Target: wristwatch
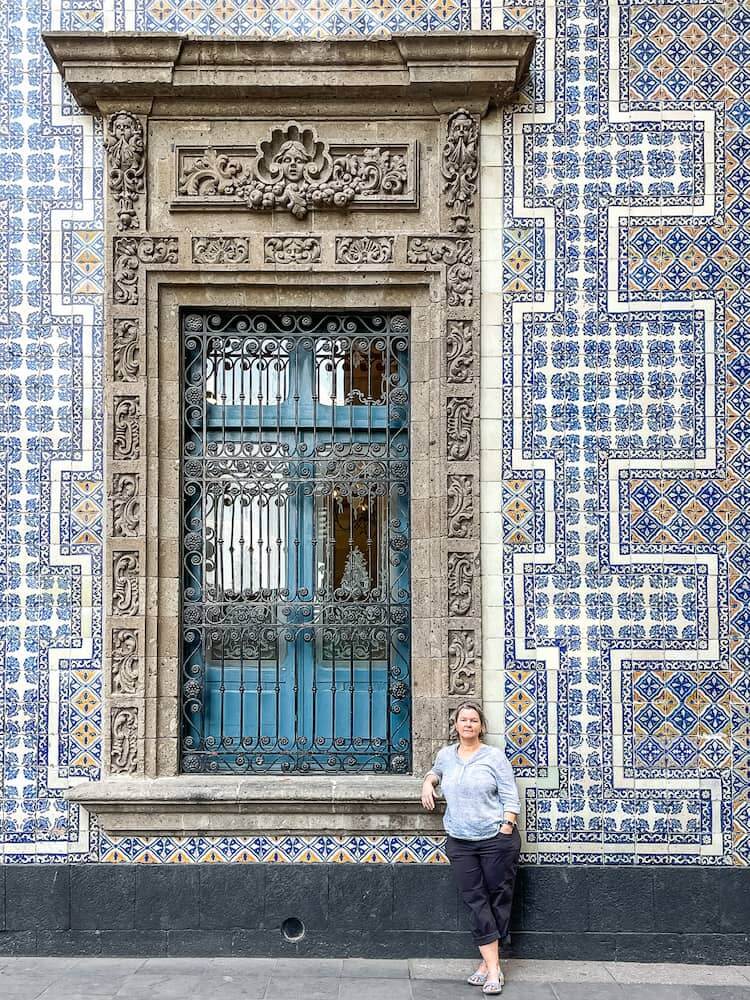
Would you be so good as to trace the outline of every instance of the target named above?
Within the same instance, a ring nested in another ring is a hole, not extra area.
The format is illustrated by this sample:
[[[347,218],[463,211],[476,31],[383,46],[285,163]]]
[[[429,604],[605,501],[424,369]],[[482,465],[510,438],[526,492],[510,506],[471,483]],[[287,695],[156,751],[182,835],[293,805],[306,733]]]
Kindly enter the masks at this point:
[[[501,826],[505,825],[509,825],[513,828],[517,828],[517,820],[508,820],[504,818],[501,824]]]

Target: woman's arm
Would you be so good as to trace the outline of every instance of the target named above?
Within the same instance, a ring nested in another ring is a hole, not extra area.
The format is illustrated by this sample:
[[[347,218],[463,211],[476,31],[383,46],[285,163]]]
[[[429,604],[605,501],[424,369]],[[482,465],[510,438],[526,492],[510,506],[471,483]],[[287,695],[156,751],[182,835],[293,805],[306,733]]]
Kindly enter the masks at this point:
[[[421,801],[424,808],[432,812],[435,807],[435,798],[434,791],[440,780],[438,775],[431,771],[426,774],[423,782],[421,796]]]
[[[498,791],[498,796],[503,805],[503,811],[504,821],[500,828],[503,833],[512,833],[520,812],[520,800],[512,768],[503,751],[499,750],[496,756],[496,776]]]

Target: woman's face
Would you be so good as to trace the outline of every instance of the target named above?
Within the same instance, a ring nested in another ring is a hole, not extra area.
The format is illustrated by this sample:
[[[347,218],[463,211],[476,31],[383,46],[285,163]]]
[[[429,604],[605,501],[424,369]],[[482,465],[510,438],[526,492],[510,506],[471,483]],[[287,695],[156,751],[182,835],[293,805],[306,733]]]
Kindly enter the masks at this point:
[[[481,736],[481,721],[478,714],[475,710],[466,708],[460,711],[456,721],[456,730],[461,738],[467,740],[472,740]]]

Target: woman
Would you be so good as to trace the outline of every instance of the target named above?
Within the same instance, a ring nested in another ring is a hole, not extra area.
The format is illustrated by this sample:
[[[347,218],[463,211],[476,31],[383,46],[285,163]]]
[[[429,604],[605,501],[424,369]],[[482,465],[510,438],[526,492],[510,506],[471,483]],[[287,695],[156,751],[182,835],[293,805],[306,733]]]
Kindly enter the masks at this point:
[[[467,981],[482,987],[485,994],[501,994],[504,981],[500,966],[499,942],[507,936],[515,878],[520,850],[520,837],[517,827],[520,802],[511,767],[503,751],[482,742],[487,726],[482,710],[476,703],[468,701],[458,706],[452,718],[451,738],[458,741],[440,750],[422,785],[422,805],[430,811],[435,808],[435,787],[440,783],[446,803],[444,822],[447,838],[446,852],[455,874],[464,903],[468,910],[473,938],[484,960]]]

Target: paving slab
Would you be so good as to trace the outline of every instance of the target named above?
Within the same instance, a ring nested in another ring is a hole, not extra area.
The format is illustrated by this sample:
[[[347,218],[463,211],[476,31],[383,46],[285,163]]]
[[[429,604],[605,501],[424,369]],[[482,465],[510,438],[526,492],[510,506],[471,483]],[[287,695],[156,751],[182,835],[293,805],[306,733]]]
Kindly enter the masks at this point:
[[[365,959],[352,958],[344,960],[342,974],[343,978],[402,978],[407,979],[410,977],[409,960]]]
[[[167,973],[160,975],[154,975],[135,973],[123,981],[121,985],[114,995],[117,999],[130,1000],[183,1000],[183,998],[192,997],[197,989],[199,977],[188,975],[177,974],[171,975]]]
[[[334,975],[314,978],[302,971],[296,973],[290,969],[288,973],[279,973],[277,970],[269,980],[265,996],[267,1000],[338,1000],[339,986],[339,978]]]
[[[344,959],[320,959],[308,958],[291,959],[283,958],[277,960],[272,972],[274,977],[288,976],[293,978],[302,976],[316,979],[334,977],[341,977]]]
[[[547,960],[541,961],[526,959],[511,959],[502,965],[508,981],[528,982],[537,981],[555,983],[571,982],[576,983],[615,983],[614,978],[608,968],[607,963],[593,962],[558,961]]]
[[[746,987],[738,986],[728,986],[714,985],[710,986],[698,985],[692,988],[701,998],[701,1000],[750,1000],[750,984]]]
[[[371,978],[367,979],[340,979],[339,1000],[382,1000],[412,1000],[411,983],[409,979],[400,979],[386,978],[380,979]]]
[[[650,983],[700,985],[733,985],[746,986],[750,985],[750,966],[719,966],[660,963],[649,964],[643,963],[603,963],[615,981],[624,984]]]
[[[197,987],[193,996],[195,1000],[205,997],[211,1000],[260,1000],[265,997],[269,982],[269,977],[239,974],[218,974],[213,971],[198,978]]]
[[[478,960],[454,959],[409,959],[409,966],[411,979],[444,980],[455,980],[464,979],[474,971],[478,964]]]

